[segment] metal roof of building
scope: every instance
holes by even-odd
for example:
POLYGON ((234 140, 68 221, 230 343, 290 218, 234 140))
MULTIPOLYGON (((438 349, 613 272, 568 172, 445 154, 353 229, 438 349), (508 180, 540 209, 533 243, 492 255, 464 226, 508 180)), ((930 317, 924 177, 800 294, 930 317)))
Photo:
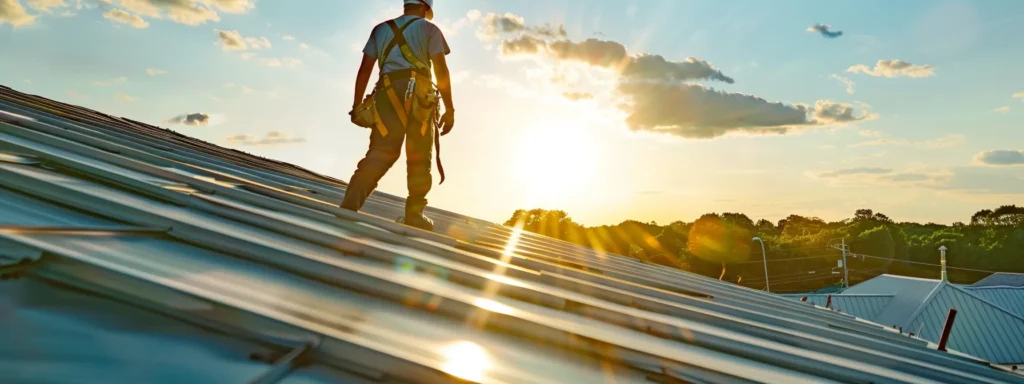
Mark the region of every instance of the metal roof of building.
POLYGON ((787 294, 788 298, 799 299, 805 296, 816 305, 821 305, 831 295, 831 307, 874 322, 898 328, 932 342, 938 342, 950 308, 955 308, 958 312, 949 340, 949 346, 963 352, 1002 364, 1024 364, 1024 315, 1021 311, 1024 307, 1024 289, 1004 288, 977 288, 960 286, 943 281, 888 275, 882 275, 849 288, 840 294, 826 295, 809 295, 787 294), (888 297, 883 308, 878 309, 881 299, 888 297))
POLYGON ((888 306, 895 296, 891 294, 871 295, 842 295, 820 294, 783 294, 782 296, 788 297, 800 300, 805 298, 808 303, 822 307, 828 307, 840 312, 849 314, 856 317, 864 319, 873 319, 888 306))
POLYGON ((994 287, 998 286, 1005 287, 1024 287, 1024 274, 1018 273, 1008 273, 1001 272, 997 273, 994 273, 979 281, 971 285, 971 287, 994 287))
POLYGON ((986 300, 993 304, 1019 316, 1024 316, 1024 287, 1006 287, 996 286, 994 287, 982 287, 978 288, 972 287, 964 287, 964 289, 976 296, 986 300))
POLYGON ((206 144, 162 129, 2 88, 0 97, 0 233, 0 275, 25 278, 0 281, 2 316, 12 312, 18 321, 4 321, 5 344, 0 349, 0 377, 32 382, 100 378, 105 382, 387 382, 588 383, 762 382, 779 383, 871 382, 1024 383, 1024 377, 956 350, 940 352, 923 340, 841 313, 815 308, 776 295, 588 249, 438 209, 429 209, 439 233, 425 232, 393 223, 402 212, 402 199, 375 192, 363 214, 338 209, 345 183, 287 165, 206 144), (143 322, 137 311, 150 313, 143 322))

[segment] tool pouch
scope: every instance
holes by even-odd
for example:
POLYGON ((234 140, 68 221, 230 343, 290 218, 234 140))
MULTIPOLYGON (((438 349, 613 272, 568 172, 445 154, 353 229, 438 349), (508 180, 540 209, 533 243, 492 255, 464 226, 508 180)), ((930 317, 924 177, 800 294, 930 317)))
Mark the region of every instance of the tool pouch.
POLYGON ((376 117, 374 111, 375 106, 374 103, 374 98, 375 90, 374 92, 366 96, 362 103, 357 106, 353 111, 353 122, 358 126, 365 128, 372 128, 376 126, 376 117))
POLYGON ((440 96, 438 91, 430 81, 421 80, 415 82, 412 94, 411 106, 411 116, 413 121, 421 124, 420 129, 421 135, 425 135, 428 129, 434 129, 436 124, 440 96))

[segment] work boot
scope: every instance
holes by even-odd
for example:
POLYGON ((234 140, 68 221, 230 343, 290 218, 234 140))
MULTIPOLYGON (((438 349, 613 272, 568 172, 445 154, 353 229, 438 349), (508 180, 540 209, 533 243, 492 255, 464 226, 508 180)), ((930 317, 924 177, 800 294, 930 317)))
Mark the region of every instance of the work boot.
POLYGON ((400 221, 405 225, 421 229, 427 231, 433 231, 434 227, 433 221, 424 215, 423 211, 426 206, 419 204, 407 205, 405 215, 400 221))

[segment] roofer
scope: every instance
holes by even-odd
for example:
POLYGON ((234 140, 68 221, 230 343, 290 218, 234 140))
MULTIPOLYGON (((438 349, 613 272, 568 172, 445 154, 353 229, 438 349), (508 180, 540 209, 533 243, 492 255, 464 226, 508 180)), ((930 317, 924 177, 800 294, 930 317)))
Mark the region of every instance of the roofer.
POLYGON ((433 231, 433 222, 423 214, 427 201, 426 196, 432 185, 431 164, 432 144, 436 149, 439 172, 443 183, 444 173, 440 160, 438 130, 442 136, 450 132, 454 124, 454 114, 449 73, 445 58, 450 49, 440 29, 430 21, 433 17, 433 0, 404 0, 404 15, 375 26, 363 50, 362 61, 357 75, 351 120, 354 124, 370 129, 369 150, 358 164, 346 191, 341 207, 353 211, 359 211, 368 197, 376 188, 379 181, 399 158, 405 139, 408 196, 405 209, 404 224, 429 231, 433 231), (380 76, 371 94, 363 98, 375 63, 380 67, 380 76), (439 116, 440 109, 439 98, 443 100, 445 108, 444 114, 439 116), (431 66, 438 82, 435 87, 431 80, 431 66))

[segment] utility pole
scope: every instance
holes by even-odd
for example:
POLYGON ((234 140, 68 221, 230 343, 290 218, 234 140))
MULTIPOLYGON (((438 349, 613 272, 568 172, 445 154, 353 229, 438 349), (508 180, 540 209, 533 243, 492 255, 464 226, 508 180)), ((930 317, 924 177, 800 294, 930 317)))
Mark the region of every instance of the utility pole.
POLYGON ((841 239, 840 244, 835 244, 834 241, 835 239, 829 241, 828 247, 842 251, 842 265, 844 278, 843 279, 843 288, 849 288, 848 269, 847 257, 848 249, 845 243, 845 237, 841 239))
POLYGON ((766 291, 770 293, 770 285, 768 279, 767 263, 765 247, 763 242, 759 237, 755 237, 754 236, 753 241, 758 241, 760 244, 762 249, 762 253, 764 262, 764 267, 766 282, 766 291))
POLYGON ((847 255, 847 249, 845 245, 845 236, 842 240, 841 247, 842 245, 843 258, 844 280, 843 280, 845 288, 849 288, 848 270, 847 255))

